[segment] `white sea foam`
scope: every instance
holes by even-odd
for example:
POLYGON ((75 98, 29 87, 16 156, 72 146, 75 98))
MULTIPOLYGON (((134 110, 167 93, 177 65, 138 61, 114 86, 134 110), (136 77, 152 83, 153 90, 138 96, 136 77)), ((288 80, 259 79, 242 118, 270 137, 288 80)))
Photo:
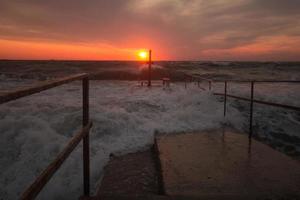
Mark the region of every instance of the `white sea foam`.
MULTIPOLYGON (((220 97, 213 96, 211 92, 200 89, 191 83, 186 90, 183 83, 172 84, 170 89, 164 89, 160 87, 154 87, 150 89, 145 87, 138 87, 136 82, 108 81, 91 81, 90 98, 90 115, 94 125, 90 133, 92 186, 95 190, 97 182, 101 178, 102 170, 108 160, 111 153, 122 154, 142 149, 152 144, 154 132, 167 132, 167 133, 218 128, 224 123, 230 124, 240 130, 247 129, 248 123, 248 115, 239 111, 248 108, 246 104, 242 109, 239 104, 233 101, 229 101, 228 115, 224 120, 223 115, 223 104, 220 97)), ((20 194, 49 163, 67 143, 74 132, 81 127, 81 86, 79 82, 62 86, 0 106, 0 155, 0 177, 0 199, 17 199, 20 194)), ((39 199, 77 199, 82 193, 82 160, 81 145, 72 154, 39 195, 39 199)), ((285 130, 288 134, 295 135, 300 126, 299 119, 287 111, 283 116, 289 116, 288 121, 295 125, 285 130)), ((285 96, 291 103, 295 103, 299 96, 295 97, 285 96)), ((222 85, 214 85, 215 90, 222 90, 222 85)), ((242 94, 246 90, 235 88, 242 94)), ((291 90, 284 90, 285 94, 289 94, 291 90)), ((265 111, 271 113, 273 109, 265 111)), ((259 108, 262 112, 265 108, 259 108)))

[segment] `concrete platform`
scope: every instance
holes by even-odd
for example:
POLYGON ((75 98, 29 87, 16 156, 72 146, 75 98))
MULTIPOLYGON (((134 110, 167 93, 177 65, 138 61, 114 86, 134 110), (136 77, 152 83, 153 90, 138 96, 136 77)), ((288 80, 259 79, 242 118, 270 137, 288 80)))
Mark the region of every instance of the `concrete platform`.
POLYGON ((229 131, 224 132, 220 131, 210 131, 198 133, 158 136, 156 140, 161 165, 162 179, 166 195, 180 199, 300 199, 300 163, 281 153, 274 150, 266 145, 254 140, 250 144, 247 135, 229 131))

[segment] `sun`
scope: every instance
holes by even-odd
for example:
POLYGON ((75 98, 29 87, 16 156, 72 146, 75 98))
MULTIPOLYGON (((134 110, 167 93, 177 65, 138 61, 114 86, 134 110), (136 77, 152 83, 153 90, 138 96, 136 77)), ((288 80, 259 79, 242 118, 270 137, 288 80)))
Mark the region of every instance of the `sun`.
POLYGON ((145 60, 148 56, 148 52, 144 51, 140 51, 139 50, 138 55, 141 60, 145 60))

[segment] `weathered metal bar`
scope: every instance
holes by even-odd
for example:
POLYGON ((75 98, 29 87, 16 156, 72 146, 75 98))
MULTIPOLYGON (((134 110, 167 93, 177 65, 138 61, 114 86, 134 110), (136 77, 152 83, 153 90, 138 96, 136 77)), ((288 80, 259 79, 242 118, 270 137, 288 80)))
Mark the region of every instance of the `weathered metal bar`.
MULTIPOLYGON (((300 83, 300 80, 256 80, 252 82, 259 83, 300 83)), ((232 80, 228 81, 227 79, 228 82, 243 83, 248 83, 253 81, 251 80, 232 80)), ((223 82, 226 80, 222 80, 221 79, 217 80, 214 80, 214 82, 223 82)))
POLYGON ((253 105, 254 89, 254 83, 252 80, 251 85, 251 94, 250 101, 251 99, 250 104, 250 117, 249 132, 249 138, 252 138, 253 131, 252 126, 253 128, 252 122, 253 124, 253 105))
POLYGON ((148 74, 148 87, 152 86, 151 85, 151 73, 152 59, 152 52, 153 51, 149 50, 149 59, 148 74))
POLYGON ((276 80, 278 81, 274 80, 258 80, 253 82, 258 83, 300 83, 300 80, 278 80, 280 81, 276 80))
POLYGON ((212 79, 205 78, 201 77, 197 77, 205 81, 212 81, 212 79))
MULTIPOLYGON (((89 149, 89 134, 86 134, 84 138, 83 136, 83 178, 84 192, 84 196, 89 196, 90 194, 90 168, 89 149)), ((83 103, 83 119, 82 124, 84 128, 88 123, 89 121, 89 80, 88 78, 84 78, 82 81, 82 85, 83 103)))
POLYGON ((205 77, 200 77, 200 75, 197 75, 196 73, 196 75, 184 73, 184 75, 188 78, 192 78, 190 79, 194 78, 192 79, 198 79, 199 81, 199 79, 207 81, 212 81, 212 79, 204 78, 205 77))
MULTIPOLYGON (((276 107, 279 107, 288 109, 298 111, 300 111, 300 107, 287 105, 276 103, 269 102, 258 100, 253 99, 253 102, 256 103, 268 105, 276 107)), ((251 101, 251 99, 246 98, 233 95, 227 94, 227 97, 238 99, 246 101, 251 101)), ((214 93, 214 95, 223 96, 226 94, 220 93, 214 93)))
POLYGON ((224 84, 224 118, 226 115, 226 111, 227 97, 227 81, 225 81, 224 84))
POLYGON ((202 77, 199 77, 202 75, 196 74, 186 74, 185 72, 185 76, 192 77, 199 79, 201 79, 207 81, 220 82, 224 83, 225 81, 230 82, 231 82, 248 83, 253 81, 259 83, 300 83, 300 80, 231 80, 215 79, 210 79, 202 77))
POLYGON ((30 186, 21 196, 20 200, 30 200, 35 198, 46 184, 51 178, 53 175, 59 168, 68 157, 70 154, 84 137, 88 134, 90 129, 92 126, 92 122, 89 122, 88 124, 72 137, 72 138, 63 150, 56 158, 52 163, 48 165, 48 166, 35 180, 30 186))
POLYGON ((27 96, 55 87, 71 82, 75 80, 78 80, 83 78, 88 77, 88 74, 84 73, 80 74, 78 74, 55 80, 47 81, 37 84, 33 86, 15 90, 14 91, 0 94, 0 104, 2 104, 10 101, 15 100, 19 98, 27 96))

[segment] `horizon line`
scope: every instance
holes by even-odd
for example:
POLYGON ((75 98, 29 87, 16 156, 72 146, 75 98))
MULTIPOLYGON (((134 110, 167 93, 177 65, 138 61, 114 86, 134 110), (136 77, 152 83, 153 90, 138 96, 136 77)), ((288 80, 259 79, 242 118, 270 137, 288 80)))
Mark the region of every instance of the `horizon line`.
MULTIPOLYGON (((148 61, 134 60, 118 60, 120 59, 112 60, 114 59, 109 60, 101 59, 97 60, 89 59, 91 60, 85 59, 4 59, 0 58, 0 61, 48 61, 61 62, 65 61, 74 62, 116 62, 139 62, 143 63, 148 61)), ((154 60, 151 62, 296 62, 294 63, 300 62, 300 60, 296 61, 298 60, 197 60, 193 59, 189 60, 188 59, 178 60, 158 59, 160 60, 154 60)))

